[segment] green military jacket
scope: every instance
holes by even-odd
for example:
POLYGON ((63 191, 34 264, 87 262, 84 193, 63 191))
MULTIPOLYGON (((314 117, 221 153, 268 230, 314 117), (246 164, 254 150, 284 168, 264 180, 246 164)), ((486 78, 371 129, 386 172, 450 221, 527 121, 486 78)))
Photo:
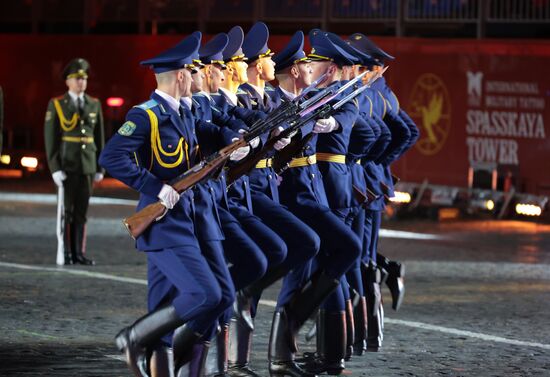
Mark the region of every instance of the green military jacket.
POLYGON ((84 174, 92 174, 103 171, 97 164, 99 155, 104 145, 104 129, 103 118, 100 101, 97 99, 85 94, 82 116, 78 113, 77 106, 73 101, 68 92, 63 96, 52 98, 49 102, 45 118, 45 146, 49 169, 52 173, 60 170, 71 173, 84 174))

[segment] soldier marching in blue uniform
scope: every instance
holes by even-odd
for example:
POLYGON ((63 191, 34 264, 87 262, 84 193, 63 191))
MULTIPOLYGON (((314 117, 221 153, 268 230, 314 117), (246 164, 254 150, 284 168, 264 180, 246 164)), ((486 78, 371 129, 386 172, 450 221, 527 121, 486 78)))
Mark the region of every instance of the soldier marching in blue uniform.
MULTIPOLYGON (((291 140, 283 138, 276 143, 273 151, 267 154, 266 158, 259 161, 249 174, 250 189, 253 209, 255 214, 284 240, 288 250, 285 260, 277 265, 270 265, 265 276, 255 283, 247 287, 237 295, 238 300, 244 307, 252 305, 252 312, 256 313, 257 303, 263 290, 284 276, 294 267, 313 258, 318 253, 320 241, 318 236, 315 232, 279 203, 277 176, 272 167, 272 157, 275 151, 282 150, 291 140)), ((263 22, 257 22, 244 37, 243 50, 248 63, 247 74, 248 82, 243 84, 239 88, 242 93, 236 95, 245 108, 263 112, 267 114, 276 108, 280 102, 273 88, 265 83, 274 79, 275 65, 271 58, 273 54, 268 46, 269 30, 263 22)), ((248 360, 242 360, 232 358, 238 352, 231 352, 234 345, 239 349, 251 347, 251 342, 245 337, 237 337, 238 344, 232 344, 230 348, 230 365, 229 374, 235 376, 256 375, 242 372, 242 366, 248 364, 248 360)), ((282 131, 284 127, 280 126, 272 134, 276 136, 282 131)), ((265 140, 270 135, 266 135, 261 139, 265 140)))
MULTIPOLYGON (((389 260, 377 252, 377 244, 381 213, 385 208, 384 196, 393 196, 393 179, 389 168, 390 164, 406 152, 416 141, 419 135, 418 128, 406 113, 400 108, 397 98, 382 78, 372 85, 376 94, 373 100, 375 112, 386 123, 381 125, 382 129, 386 124, 391 136, 391 140, 381 154, 366 166, 366 174, 376 181, 372 188, 380 193, 380 199, 370 205, 368 213, 370 222, 366 227, 366 234, 370 234, 370 241, 367 242, 371 264, 376 264, 385 276, 379 280, 386 281, 392 296, 392 309, 397 310, 402 302, 404 291, 403 276, 405 267, 398 262, 389 260)), ((388 59, 393 60, 392 56, 383 51, 363 34, 357 33, 350 36, 349 44, 361 51, 370 55, 375 61, 364 65, 375 72, 383 68, 384 61, 388 59)), ((369 350, 377 351, 382 342, 383 308, 381 304, 375 303, 379 306, 378 315, 374 313, 369 314, 371 326, 369 326, 369 350)), ((375 291, 376 299, 379 299, 380 293, 375 291)))
POLYGON ((136 241, 137 250, 146 251, 148 264, 148 314, 139 319, 132 325, 123 329, 116 337, 117 348, 125 354, 128 366, 136 376, 147 376, 147 355, 162 343, 162 338, 174 331, 172 341, 175 375, 187 368, 190 375, 200 375, 202 365, 188 366, 195 352, 202 352, 202 347, 194 347, 200 339, 209 340, 213 333, 213 323, 232 304, 233 292, 227 292, 220 283, 221 279, 227 281, 227 266, 219 264, 217 272, 211 268, 212 262, 203 255, 195 234, 193 200, 193 190, 188 190, 180 195, 167 183, 191 167, 195 160, 197 141, 194 131, 194 122, 189 111, 182 108, 179 101, 181 97, 190 95, 192 62, 193 56, 199 47, 199 40, 194 37, 189 37, 172 48, 151 59, 141 62, 147 66, 151 66, 157 80, 157 88, 151 95, 150 100, 130 110, 123 125, 107 144, 100 158, 100 164, 114 177, 140 192, 139 210, 152 203, 159 201, 166 207, 166 213, 149 227, 136 241))
MULTIPOLYGON (((288 170, 284 173, 280 193, 282 203, 288 206, 291 211, 318 233, 321 239, 321 250, 314 263, 309 263, 294 269, 290 275, 285 279, 272 326, 269 351, 271 376, 311 376, 316 374, 304 371, 294 362, 294 354, 296 350, 294 337, 301 326, 318 308, 327 297, 339 287, 340 279, 360 254, 361 248, 360 241, 346 224, 330 208, 322 178, 317 163, 316 149, 318 142, 318 134, 327 135, 331 132, 347 135, 356 118, 358 109, 353 102, 349 102, 332 116, 304 127, 296 137, 304 140, 304 145, 298 156, 290 161, 288 170)), ((337 84, 340 63, 349 56, 326 38, 319 38, 309 57, 317 60, 321 63, 313 63, 313 77, 307 77, 308 73, 304 68, 303 33, 297 33, 286 48, 275 57, 278 81, 280 86, 277 90, 281 96, 282 101, 288 101, 297 96, 308 83, 325 72, 328 76, 324 85, 337 84)))

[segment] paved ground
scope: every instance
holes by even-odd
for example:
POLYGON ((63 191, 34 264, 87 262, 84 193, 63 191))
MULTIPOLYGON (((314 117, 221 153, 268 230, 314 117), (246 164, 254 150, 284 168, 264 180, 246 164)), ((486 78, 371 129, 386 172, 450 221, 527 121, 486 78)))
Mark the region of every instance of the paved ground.
MULTIPOLYGON (((405 261, 407 266, 407 295, 401 311, 395 313, 386 305, 387 316, 383 350, 356 358, 347 364, 349 376, 550 376, 550 226, 518 222, 458 222, 443 224, 417 221, 384 224, 384 228, 401 232, 385 232, 380 248, 386 255, 405 261), (420 235, 434 235, 426 239, 415 239, 420 235)), ((120 219, 134 210, 130 206, 106 204, 91 206, 88 249, 98 264, 91 268, 76 267, 60 268, 55 267, 54 205, 16 201, 0 192, 0 359, 0 376, 129 376, 125 366, 118 358, 112 340, 118 330, 145 312, 145 257, 133 250, 133 244, 120 223, 120 219)), ((269 324, 277 291, 276 285, 264 294, 254 340, 253 365, 262 376, 268 376, 266 367, 269 324)), ((311 345, 303 343, 302 349, 310 349, 311 345)))

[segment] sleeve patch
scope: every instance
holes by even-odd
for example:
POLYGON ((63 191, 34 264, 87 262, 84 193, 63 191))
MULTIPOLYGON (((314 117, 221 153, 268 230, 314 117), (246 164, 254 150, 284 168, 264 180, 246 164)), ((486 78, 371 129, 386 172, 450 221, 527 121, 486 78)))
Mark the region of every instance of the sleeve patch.
POLYGON ((127 121, 119 128, 118 133, 123 136, 131 136, 134 132, 136 128, 136 124, 130 121, 127 121))

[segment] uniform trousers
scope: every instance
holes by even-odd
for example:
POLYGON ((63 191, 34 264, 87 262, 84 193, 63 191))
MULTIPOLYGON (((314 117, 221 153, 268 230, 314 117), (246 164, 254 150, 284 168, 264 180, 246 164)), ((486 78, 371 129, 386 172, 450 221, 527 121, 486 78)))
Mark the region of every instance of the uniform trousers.
MULTIPOLYGON (((147 251, 148 269, 148 310, 152 311, 169 302, 174 306, 179 317, 195 332, 210 338, 213 334, 212 328, 218 318, 232 303, 234 299, 234 289, 229 277, 229 273, 220 247, 205 248, 204 254, 196 244, 151 251, 147 251)), ((170 333, 163 337, 165 344, 170 344, 170 333)))
POLYGON ((64 196, 65 222, 68 224, 72 223, 81 224, 85 224, 87 220, 86 216, 89 204, 89 199, 92 194, 93 182, 94 175, 67 172, 67 179, 63 182, 64 188, 64 196))

